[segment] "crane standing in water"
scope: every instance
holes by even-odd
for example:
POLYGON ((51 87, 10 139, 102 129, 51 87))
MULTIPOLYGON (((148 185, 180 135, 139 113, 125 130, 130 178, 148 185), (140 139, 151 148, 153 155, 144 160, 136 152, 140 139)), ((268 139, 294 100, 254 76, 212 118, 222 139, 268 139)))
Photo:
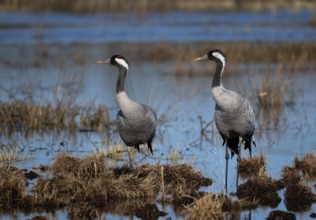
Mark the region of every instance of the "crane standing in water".
POLYGON ((119 71, 119 74, 116 87, 116 96, 120 109, 118 113, 116 122, 120 136, 126 145, 130 147, 135 147, 139 151, 139 145, 148 143, 147 145, 152 155, 153 155, 152 142, 154 138, 157 125, 157 116, 155 111, 149 106, 142 104, 140 104, 130 99, 126 93, 124 85, 126 76, 129 68, 129 64, 127 60, 121 55, 113 55, 110 59, 102 61, 97 61, 96 64, 110 64, 117 67, 119 71))
MULTIPOLYGON (((195 61, 202 60, 213 60, 216 64, 216 70, 212 82, 212 94, 216 104, 215 107, 215 120, 216 126, 223 140, 223 147, 226 143, 226 152, 225 156, 226 162, 225 187, 227 191, 228 162, 229 159, 228 148, 231 152, 231 158, 235 154, 239 155, 237 159, 238 163, 237 166, 238 168, 241 157, 241 145, 244 145, 244 149, 249 149, 249 153, 251 158, 251 148, 252 142, 256 146, 254 141, 255 121, 254 109, 248 99, 245 98, 236 92, 225 89, 222 83, 222 75, 225 67, 226 57, 222 51, 218 49, 215 49, 210 51, 205 55, 195 59, 195 61)), ((239 173, 237 167, 237 175, 236 185, 238 188, 238 178, 239 173)))

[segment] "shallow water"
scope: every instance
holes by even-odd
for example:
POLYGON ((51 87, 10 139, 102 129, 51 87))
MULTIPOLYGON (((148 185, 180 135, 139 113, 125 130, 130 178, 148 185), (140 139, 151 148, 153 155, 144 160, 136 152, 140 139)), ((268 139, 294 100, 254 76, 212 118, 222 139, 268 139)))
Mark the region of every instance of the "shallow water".
POLYGON ((32 44, 37 42, 48 43, 62 43, 85 42, 93 43, 108 42, 118 42, 122 41, 131 42, 151 42, 170 41, 175 42, 198 41, 300 41, 312 41, 316 39, 316 29, 308 25, 313 15, 313 11, 303 10, 294 12, 284 11, 244 12, 208 13, 182 12, 139 14, 126 14, 122 13, 114 14, 110 13, 106 14, 86 14, 40 13, 4 13, 0 14, 0 39, 2 43, 11 44, 17 43, 32 44))
MULTIPOLYGON (((12 44, 12 51, 0 51, 3 59, 14 51, 20 51, 19 43, 34 44, 39 42, 33 31, 40 34, 40 42, 51 52, 65 47, 64 43, 87 41, 92 43, 116 41, 119 35, 118 41, 140 41, 134 36, 142 36, 148 41, 166 40, 170 41, 209 40, 208 36, 214 36, 209 25, 216 27, 216 32, 222 33, 222 29, 230 30, 226 37, 219 35, 211 40, 223 40, 232 41, 241 39, 240 35, 231 33, 237 30, 243 32, 243 27, 250 27, 249 40, 263 40, 259 37, 266 36, 264 40, 281 41, 285 39, 289 41, 316 40, 316 31, 306 25, 311 12, 304 11, 295 13, 291 12, 233 13, 226 14, 190 13, 167 13, 162 16, 157 14, 137 15, 100 15, 38 14, 2 14, 0 18, 1 24, 9 24, 18 26, 14 28, 2 28, 0 32, 0 41, 2 45, 12 44), (283 31, 294 29, 293 34, 282 35, 283 31), (44 44, 55 42, 60 46, 52 47, 44 44), (35 27, 39 18, 43 27, 35 27), (186 35, 183 31, 191 34, 186 35)), ((179 151, 179 161, 189 163, 216 182, 210 187, 202 190, 217 192, 224 191, 225 165, 225 149, 221 147, 222 141, 213 123, 209 128, 206 136, 201 136, 199 116, 207 123, 213 119, 214 103, 210 94, 210 86, 212 78, 212 67, 209 75, 179 76, 172 74, 176 64, 169 62, 140 62, 132 64, 126 81, 127 91, 131 98, 143 103, 147 103, 153 106, 159 116, 165 114, 167 120, 159 126, 154 144, 154 156, 143 157, 149 152, 144 148, 145 153, 138 154, 135 160, 138 164, 147 163, 173 163, 168 157, 176 151, 179 151)), ((224 75, 224 85, 230 89, 240 91, 251 99, 258 114, 256 136, 257 147, 253 149, 253 155, 264 154, 267 161, 267 173, 274 178, 279 178, 283 166, 293 164, 294 155, 300 156, 316 150, 316 101, 314 84, 316 76, 312 70, 283 77, 295 81, 292 90, 296 92, 295 104, 285 107, 278 126, 263 126, 253 88, 248 86, 250 82, 256 82, 262 75, 252 74, 250 70, 242 74, 224 75)), ((111 66, 96 65, 91 62, 101 59, 103 49, 91 44, 91 51, 84 51, 89 63, 76 66, 68 60, 63 60, 64 65, 53 64, 43 67, 35 67, 31 65, 12 66, 1 63, 0 77, 2 81, 1 86, 19 93, 22 85, 31 85, 36 102, 40 103, 44 100, 50 100, 56 96, 56 89, 58 84, 58 95, 62 97, 67 93, 67 83, 75 81, 75 86, 82 82, 78 95, 74 101, 78 104, 87 104, 93 99, 94 106, 103 105, 111 107, 111 118, 115 118, 118 108, 115 98, 115 87, 118 70, 111 66)), ((10 137, 2 136, 2 143, 16 142, 25 148, 22 153, 27 160, 17 163, 18 167, 30 169, 39 165, 50 164, 59 152, 65 151, 77 156, 89 155, 99 148, 109 150, 109 144, 105 142, 106 134, 78 133, 74 139, 67 133, 58 134, 52 133, 43 135, 35 134, 25 139, 24 134, 16 133, 10 137)), ((259 208, 255 210, 240 212, 240 219, 264 219, 272 208, 259 208)), ((235 191, 236 171, 236 156, 229 163, 229 192, 235 191)), ((44 214, 58 219, 67 217, 67 209, 62 209, 52 213, 44 214)), ((33 57, 24 48, 16 61, 23 63, 23 56, 32 61, 33 57)), ((296 213, 297 219, 306 219, 311 213, 316 211, 314 204, 310 210, 302 214, 296 213)), ((104 213, 108 219, 126 219, 130 217, 111 213, 104 213)), ((110 144, 122 144, 117 134, 112 134, 110 144)), ((19 213, 15 215, 20 219, 27 219, 39 213, 26 214, 19 213)), ((167 217, 178 218, 171 207, 166 207, 168 213, 167 217)), ((287 210, 282 200, 277 209, 287 210)), ((4 215, 0 219, 13 219, 14 215, 4 215)), ((8 97, 3 91, 0 95, 3 101, 8 97)), ((260 66, 263 76, 267 70, 264 66, 260 66)), ((242 156, 248 156, 248 152, 242 150, 242 156)), ((194 63, 193 66, 205 65, 205 63, 194 63)), ((123 164, 127 159, 127 155, 124 156, 123 164)))

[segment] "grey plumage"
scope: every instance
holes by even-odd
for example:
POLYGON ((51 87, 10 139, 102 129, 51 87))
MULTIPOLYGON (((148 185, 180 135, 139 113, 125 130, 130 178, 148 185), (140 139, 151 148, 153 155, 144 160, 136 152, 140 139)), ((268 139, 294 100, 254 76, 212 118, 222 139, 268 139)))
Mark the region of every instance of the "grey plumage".
MULTIPOLYGON (((220 49, 210 50, 209 53, 194 60, 213 60, 216 64, 216 70, 212 82, 212 94, 216 104, 215 107, 215 122, 218 130, 223 139, 223 147, 226 143, 226 147, 230 149, 232 157, 236 154, 240 156, 240 147, 242 143, 245 149, 248 149, 251 157, 251 145, 254 144, 253 137, 255 129, 255 119, 254 110, 249 100, 243 97, 236 92, 225 89, 222 83, 222 76, 226 61, 226 56, 220 49)), ((228 152, 226 149, 226 188, 227 186, 227 174, 228 152)), ((239 156, 238 162, 240 160, 239 156)))
POLYGON ((224 96, 229 95, 229 103, 222 103, 216 100, 215 113, 215 119, 216 125, 223 139, 223 146, 226 142, 226 144, 231 151, 232 157, 235 154, 239 155, 239 137, 245 146, 245 149, 248 149, 251 156, 251 144, 253 136, 255 129, 255 120, 253 108, 248 100, 238 94, 228 90, 222 90, 227 94, 222 94, 216 99, 219 99, 224 96))
POLYGON ((100 61, 96 63, 103 64, 110 64, 116 66, 119 70, 119 74, 116 87, 116 95, 120 110, 117 115, 117 121, 116 119, 117 126, 120 136, 126 145, 132 147, 132 146, 139 150, 139 145, 147 143, 148 147, 153 155, 152 146, 152 142, 154 138, 157 125, 157 116, 154 110, 149 106, 142 104, 140 104, 130 99, 129 98, 125 91, 125 79, 128 71, 129 65, 127 61, 123 56, 119 55, 113 55, 110 60, 100 61))

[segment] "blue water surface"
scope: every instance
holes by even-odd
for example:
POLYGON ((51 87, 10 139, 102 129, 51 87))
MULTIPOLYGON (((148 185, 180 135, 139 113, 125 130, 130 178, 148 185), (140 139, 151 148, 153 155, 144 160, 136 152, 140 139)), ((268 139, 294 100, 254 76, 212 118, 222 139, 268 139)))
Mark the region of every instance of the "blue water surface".
POLYGON ((307 41, 312 41, 316 39, 316 29, 309 24, 314 12, 307 10, 302 10, 293 12, 289 11, 238 12, 176 12, 143 14, 125 13, 84 14, 56 13, 4 13, 0 14, 0 43, 11 44, 31 44, 39 42, 44 43, 63 43, 86 42, 92 43, 125 41, 126 42, 150 42, 169 41, 174 42, 197 41, 307 41))

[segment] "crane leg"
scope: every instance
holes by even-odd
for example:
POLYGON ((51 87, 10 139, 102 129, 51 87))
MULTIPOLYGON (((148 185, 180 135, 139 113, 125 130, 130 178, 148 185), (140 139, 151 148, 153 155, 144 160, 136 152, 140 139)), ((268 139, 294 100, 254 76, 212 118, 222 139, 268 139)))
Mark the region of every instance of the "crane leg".
POLYGON ((242 151, 240 147, 239 153, 237 159, 237 171, 236 186, 236 191, 238 187, 239 177, 239 165, 241 158, 241 151, 242 151))
POLYGON ((133 150, 129 148, 131 147, 128 147, 128 156, 129 166, 132 170, 133 169, 132 160, 132 158, 130 154, 130 150, 133 150))
POLYGON ((227 193, 227 187, 228 173, 228 164, 229 156, 228 147, 226 144, 225 160, 226 158, 226 166, 225 181, 225 187, 227 193))
POLYGON ((149 140, 147 143, 149 149, 152 155, 153 155, 152 145, 151 142, 153 140, 149 140))

